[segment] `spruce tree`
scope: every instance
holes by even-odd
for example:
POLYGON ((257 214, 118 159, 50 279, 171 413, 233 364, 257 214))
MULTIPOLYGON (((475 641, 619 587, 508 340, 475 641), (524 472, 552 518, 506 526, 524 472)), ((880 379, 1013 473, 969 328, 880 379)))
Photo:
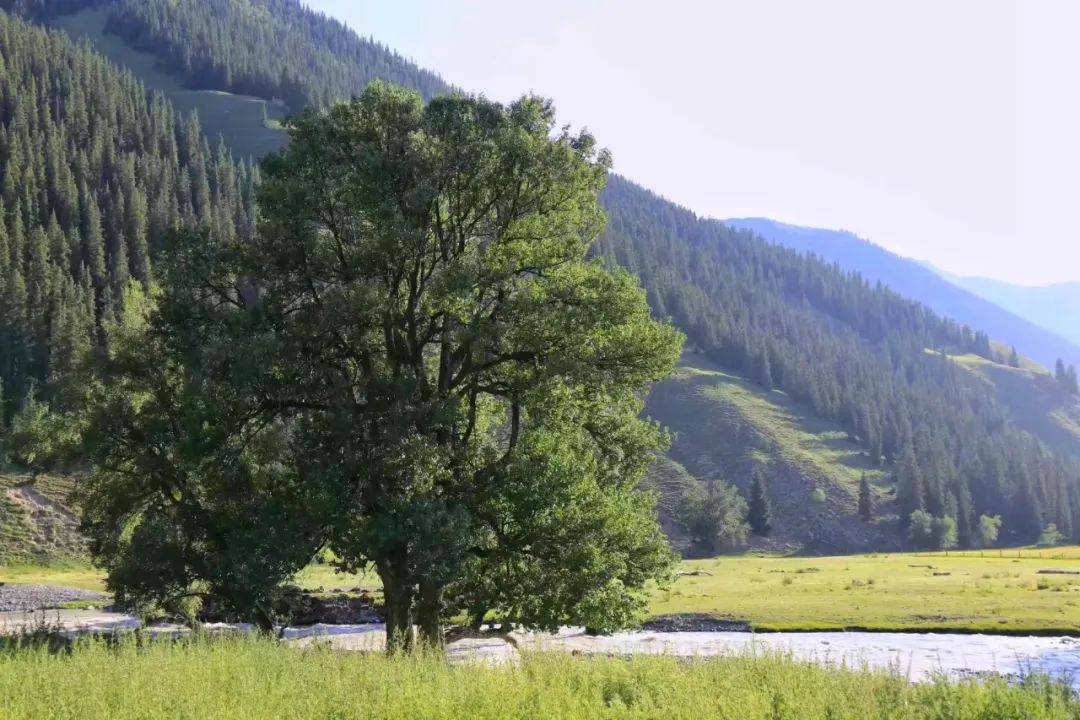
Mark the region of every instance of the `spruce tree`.
POLYGON ((870 486, 865 473, 861 476, 859 488, 858 509, 860 518, 865 522, 869 522, 873 517, 873 503, 870 486))
POLYGON ((770 535, 772 529, 771 522, 771 511, 761 471, 755 471, 752 480, 747 520, 753 533, 764 537, 770 535))
POLYGON ((924 486, 922 475, 911 444, 908 444, 902 449, 895 472, 896 495, 902 517, 907 518, 915 511, 924 509, 925 505, 924 486))
POLYGON ((1015 368, 1019 368, 1020 364, 1019 357, 1017 352, 1015 346, 1012 345, 1008 361, 1009 366, 1015 368))
POLYGON ((770 392, 774 389, 774 385, 769 354, 767 348, 763 348, 760 356, 759 367, 759 383, 766 392, 770 392))

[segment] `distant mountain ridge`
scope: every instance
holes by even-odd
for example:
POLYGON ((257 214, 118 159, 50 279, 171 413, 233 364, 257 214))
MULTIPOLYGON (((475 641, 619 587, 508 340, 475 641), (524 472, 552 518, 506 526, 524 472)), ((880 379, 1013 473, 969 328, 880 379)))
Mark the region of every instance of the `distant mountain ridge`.
POLYGON ((904 258, 850 232, 792 225, 765 218, 736 218, 723 221, 729 226, 752 232, 775 244, 816 255, 825 261, 839 264, 843 269, 859 273, 872 282, 880 281, 898 293, 921 302, 938 313, 961 323, 986 331, 992 338, 1006 345, 1011 345, 1046 367, 1052 367, 1058 357, 1069 363, 1080 364, 1080 341, 1074 342, 986 297, 954 282, 915 260, 904 258))
POLYGON ((1080 345, 1080 282, 1069 282, 1040 286, 1026 286, 984 277, 956 275, 932 266, 933 270, 952 283, 973 293, 1015 314, 1055 333, 1075 344, 1080 345))

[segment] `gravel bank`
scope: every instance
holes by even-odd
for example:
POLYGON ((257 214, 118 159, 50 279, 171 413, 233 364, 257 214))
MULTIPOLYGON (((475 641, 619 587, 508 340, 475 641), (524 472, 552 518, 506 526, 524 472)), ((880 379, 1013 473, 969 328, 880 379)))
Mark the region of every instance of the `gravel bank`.
POLYGON ((0 584, 0 612, 23 611, 31 611, 48 608, 53 608, 67 602, 90 600, 105 600, 106 596, 102 593, 93 591, 55 586, 34 584, 0 584))

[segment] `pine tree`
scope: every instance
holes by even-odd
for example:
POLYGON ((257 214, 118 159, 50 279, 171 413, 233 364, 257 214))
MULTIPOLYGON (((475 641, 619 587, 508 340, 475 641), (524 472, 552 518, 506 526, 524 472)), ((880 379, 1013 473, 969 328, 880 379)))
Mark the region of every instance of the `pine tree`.
POLYGON ((773 378, 771 368, 769 353, 767 348, 763 348, 760 355, 759 366, 759 383, 766 392, 771 392, 774 388, 773 378))
POLYGON ((860 518, 865 522, 869 522, 873 517, 873 501, 871 493, 871 489, 865 473, 861 476, 859 488, 858 509, 860 518))
POLYGON ((227 242, 242 231, 247 239, 252 235, 252 209, 240 211, 238 197, 253 198, 252 173, 239 174, 228 153, 211 154, 196 122, 182 123, 162 96, 151 97, 131 73, 122 73, 87 47, 79 47, 62 34, 48 34, 0 12, 0 200, 0 380, 12 409, 20 406, 32 382, 42 401, 53 402, 89 342, 103 342, 105 326, 131 275, 146 285, 151 280, 154 251, 159 250, 168 231, 181 227, 181 199, 197 195, 217 234, 227 242), (208 179, 216 191, 209 197, 194 178, 208 179), (190 141, 181 160, 177 138, 190 141), (187 188, 178 188, 178 179, 187 177, 187 188))
POLYGON ((747 520, 753 533, 764 537, 770 535, 772 529, 771 522, 771 511, 763 478, 761 471, 755 471, 752 480, 747 520))
POLYGON ((901 452, 895 472, 896 496, 900 509, 901 517, 908 518, 915 510, 923 510, 925 506, 924 481, 911 444, 907 444, 901 452))
POLYGON ((1019 368, 1020 364, 1019 357, 1014 345, 1011 349, 1008 361, 1008 366, 1015 368, 1019 368))

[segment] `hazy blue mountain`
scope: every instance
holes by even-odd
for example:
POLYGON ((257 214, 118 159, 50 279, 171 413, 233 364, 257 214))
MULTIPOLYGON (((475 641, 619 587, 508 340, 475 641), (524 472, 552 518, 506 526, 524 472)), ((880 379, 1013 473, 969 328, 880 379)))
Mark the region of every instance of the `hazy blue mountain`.
POLYGON ((1014 284, 990 278, 956 275, 934 268, 940 274, 951 282, 1015 314, 1055 333, 1075 344, 1080 345, 1080 282, 1061 283, 1044 286, 1029 286, 1014 284))
MULTIPOLYGON (((742 218, 723 221, 730 226, 751 231, 776 244, 815 254, 846 269, 858 272, 871 281, 880 281, 899 293, 920 301, 939 313, 986 332, 995 340, 1006 345, 1013 345, 1030 358, 1048 367, 1059 357, 1071 363, 1080 364, 1080 333, 1067 338, 1060 328, 1061 322, 1054 326, 1044 322, 1037 322, 1031 314, 1023 313, 991 296, 954 282, 918 261, 902 257, 850 232, 791 225, 765 218, 742 218)), ((1076 308, 1080 306, 1080 283, 1076 288, 1076 308)))

